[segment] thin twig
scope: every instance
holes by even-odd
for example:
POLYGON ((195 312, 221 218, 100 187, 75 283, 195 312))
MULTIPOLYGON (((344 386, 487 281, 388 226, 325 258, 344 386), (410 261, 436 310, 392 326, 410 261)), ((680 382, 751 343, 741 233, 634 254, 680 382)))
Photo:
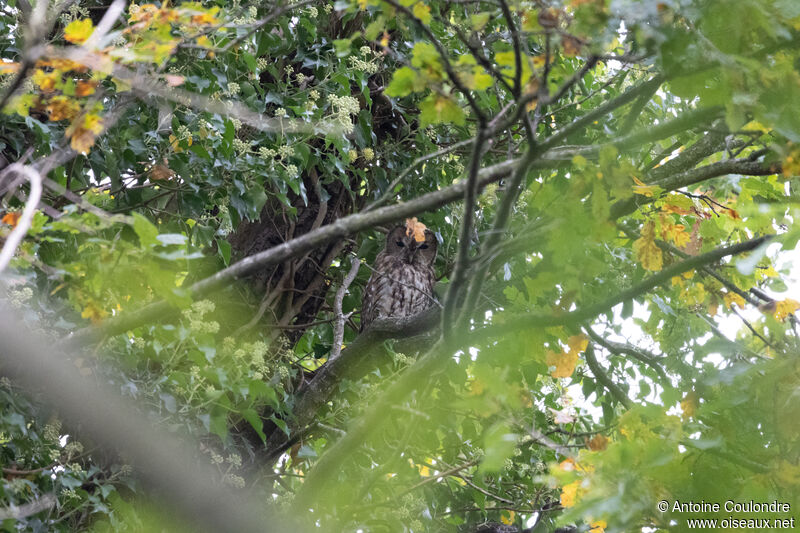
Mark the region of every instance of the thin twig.
POLYGON ((342 282, 334 298, 334 311, 335 317, 332 348, 329 356, 329 360, 333 360, 339 357, 341 354, 345 322, 349 315, 345 316, 342 309, 343 299, 347 290, 357 275, 361 263, 358 257, 351 255, 351 267, 342 282))

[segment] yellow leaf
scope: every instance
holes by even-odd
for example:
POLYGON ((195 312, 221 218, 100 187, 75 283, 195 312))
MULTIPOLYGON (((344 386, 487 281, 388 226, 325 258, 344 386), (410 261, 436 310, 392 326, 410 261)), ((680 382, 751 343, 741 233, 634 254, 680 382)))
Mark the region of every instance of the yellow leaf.
POLYGON ((213 46, 210 40, 206 35, 202 35, 196 39, 196 44, 204 48, 212 48, 213 46))
POLYGON ((585 351, 588 346, 588 338, 583 334, 572 336, 568 339, 567 343, 570 349, 570 353, 574 352, 579 353, 585 351))
POLYGON ((680 403, 681 408, 683 413, 682 416, 685 419, 690 418, 695 416, 697 409, 699 401, 697 393, 693 391, 686 394, 684 398, 680 403))
POLYGON ((406 219, 406 236, 414 236, 415 241, 420 243, 425 241, 425 234, 426 226, 422 223, 417 221, 418 218, 414 217, 410 219, 406 219))
POLYGON ((589 533, 604 533, 605 529, 607 526, 607 522, 603 520, 599 520, 591 522, 589 533))
POLYGON ((575 506, 577 500, 578 492, 580 485, 580 481, 575 481, 562 487, 562 490, 560 498, 560 502, 563 507, 567 508, 575 506))
POLYGON ((483 393, 485 389, 485 385, 479 379, 475 378, 475 379, 471 380, 468 385, 469 389, 469 395, 474 396, 479 396, 483 393))
POLYGON ((424 24, 429 24, 431 19, 431 11, 430 7, 426 5, 421 2, 417 2, 413 8, 413 12, 414 16, 420 20, 424 24))
POLYGON ((776 303, 775 309, 773 313, 774 317, 778 320, 782 321, 787 317, 791 315, 800 308, 800 302, 792 299, 786 299, 776 303))
POLYGON ((97 305, 95 301, 90 301, 83 310, 81 314, 82 318, 89 318, 93 324, 97 324, 101 322, 109 314, 97 305))
POLYGON ((631 176, 633 180, 636 184, 633 188, 634 193, 637 194, 643 195, 647 197, 652 197, 658 188, 657 186, 653 185, 648 185, 643 182, 636 177, 635 176, 631 176))
POLYGON ((71 147, 76 151, 80 153, 86 154, 94 144, 96 138, 103 130, 102 120, 99 116, 89 113, 79 118, 70 125, 65 132, 66 136, 71 139, 71 147))
POLYGON ((723 295, 723 300, 725 304, 728 309, 733 309, 733 304, 737 305, 740 309, 744 309, 745 305, 745 301, 743 297, 736 293, 732 292, 729 292, 723 295))
POLYGON ((503 524, 510 525, 514 523, 515 513, 515 511, 511 510, 505 510, 501 515, 500 519, 503 524))
POLYGON ((52 121, 71 120, 80 112, 80 105, 72 99, 62 95, 52 97, 47 104, 46 109, 49 115, 49 119, 52 121))
POLYGON ((45 93, 49 93, 54 91, 57 85, 61 80, 61 75, 57 72, 46 72, 40 69, 37 69, 32 76, 32 81, 45 93))
POLYGON ((430 475, 430 470, 428 466, 420 464, 421 465, 417 465, 418 471, 419 469, 419 474, 423 477, 429 477, 430 475))
POLYGON ((673 224, 668 221, 670 217, 664 217, 662 220, 662 236, 666 239, 672 241, 678 248, 684 248, 691 240, 691 235, 686 230, 685 226, 682 224, 673 224))
POLYGON ((64 39, 72 43, 81 44, 85 42, 93 32, 93 25, 92 20, 87 18, 82 20, 76 20, 71 22, 65 27, 64 34, 64 39))
POLYGON ((784 459, 773 472, 774 475, 779 484, 785 487, 795 487, 800 486, 800 465, 793 464, 784 459))
POLYGON ((646 223, 641 233, 641 237, 633 243, 633 248, 637 259, 645 270, 656 271, 660 271, 663 266, 663 257, 661 249, 655 243, 655 223, 651 221, 646 223))
POLYGON ((558 354, 552 351, 548 350, 546 357, 546 364, 550 367, 556 367, 551 372, 551 376, 555 378, 566 378, 571 376, 574 371, 578 358, 578 352, 570 351, 569 353, 565 352, 558 354))

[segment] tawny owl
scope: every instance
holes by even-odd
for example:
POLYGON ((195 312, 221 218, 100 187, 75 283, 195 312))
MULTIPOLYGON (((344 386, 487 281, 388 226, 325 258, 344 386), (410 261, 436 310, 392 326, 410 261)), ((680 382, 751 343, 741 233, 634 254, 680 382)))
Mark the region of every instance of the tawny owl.
POLYGON ((389 232, 384 250, 379 253, 373 266, 373 272, 364 290, 362 301, 361 330, 365 330, 376 318, 391 317, 404 317, 416 314, 432 306, 436 302, 433 289, 435 279, 433 266, 437 251, 437 241, 434 233, 426 229, 424 242, 417 242, 413 235, 407 235, 407 227, 399 226, 389 232))

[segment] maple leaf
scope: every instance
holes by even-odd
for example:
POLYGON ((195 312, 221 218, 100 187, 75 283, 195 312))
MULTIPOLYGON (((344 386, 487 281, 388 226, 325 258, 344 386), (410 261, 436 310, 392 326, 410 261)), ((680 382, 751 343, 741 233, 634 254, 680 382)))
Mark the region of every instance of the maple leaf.
POLYGON ((92 20, 88 18, 85 19, 72 21, 65 27, 64 34, 65 40, 75 44, 82 44, 88 39, 93 32, 94 29, 92 20))
POLYGON ((406 219, 406 236, 413 236, 416 242, 420 242, 420 243, 425 241, 425 234, 426 226, 422 223, 417 221, 416 216, 410 219, 406 219))
POLYGON ((800 307, 800 302, 792 299, 785 299, 776 303, 773 315, 777 320, 782 321, 787 317, 794 314, 800 307))
POLYGON ((609 439, 603 435, 597 434, 591 439, 587 439, 586 444, 589 449, 593 451, 601 451, 606 449, 609 443, 609 439))
POLYGON ((660 271, 663 266, 663 255, 661 250, 655 243, 655 223, 651 221, 646 223, 641 233, 641 237, 633 243, 633 248, 637 259, 646 270, 655 271, 660 271))
POLYGON ((7 212, 0 220, 3 224, 10 225, 12 227, 16 227, 21 216, 21 212, 7 212))

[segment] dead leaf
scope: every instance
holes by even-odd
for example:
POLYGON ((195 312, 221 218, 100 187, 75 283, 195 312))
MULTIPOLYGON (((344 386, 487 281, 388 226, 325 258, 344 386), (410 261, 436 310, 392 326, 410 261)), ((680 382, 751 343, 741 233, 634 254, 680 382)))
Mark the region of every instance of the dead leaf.
POLYGON ((410 219, 406 219, 406 236, 413 236, 415 241, 420 243, 425 241, 425 234, 426 226, 422 223, 417 221, 416 216, 410 219))

